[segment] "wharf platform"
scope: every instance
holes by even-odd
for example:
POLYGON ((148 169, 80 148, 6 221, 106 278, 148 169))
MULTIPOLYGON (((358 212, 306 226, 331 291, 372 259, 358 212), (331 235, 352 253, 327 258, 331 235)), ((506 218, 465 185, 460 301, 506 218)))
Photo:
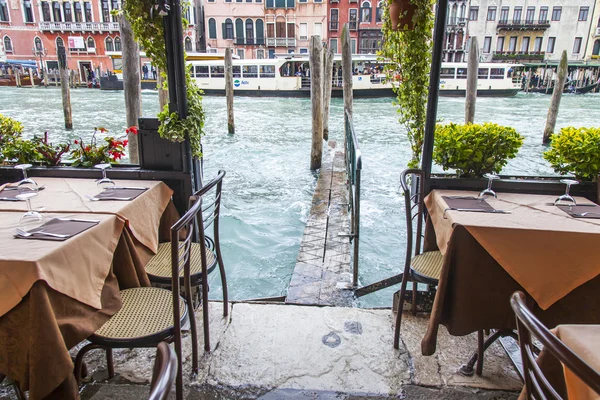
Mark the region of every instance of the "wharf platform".
MULTIPOLYGON (((421 355, 420 342, 426 330, 428 315, 414 317, 409 312, 403 317, 400 350, 393 349, 393 315, 390 309, 376 310, 341 307, 316 307, 279 304, 232 303, 229 317, 223 319, 221 302, 210 302, 211 353, 202 352, 203 336, 201 309, 196 312, 200 347, 200 372, 196 378, 191 378, 191 350, 189 333, 183 337, 185 399, 361 399, 371 398, 388 399, 516 399, 522 384, 507 355, 497 342, 486 351, 483 376, 464 377, 456 371, 476 347, 477 336, 452 337, 442 328, 439 335, 438 349, 435 355, 427 357, 421 355)), ((106 382, 106 363, 103 351, 95 350, 86 355, 87 366, 93 380, 82 388, 82 400, 144 399, 148 396, 155 349, 123 349, 114 351, 116 377, 106 382)), ((6 380, 0 387, 0 400, 16 399, 6 380)))
POLYGON ((337 146, 336 141, 329 141, 328 146, 324 149, 323 160, 300 247, 297 260, 289 286, 286 300, 286 304, 293 304, 331 306, 352 306, 353 298, 350 244, 348 237, 339 236, 340 233, 349 234, 348 195, 346 184, 347 178, 345 168, 343 146, 337 146))

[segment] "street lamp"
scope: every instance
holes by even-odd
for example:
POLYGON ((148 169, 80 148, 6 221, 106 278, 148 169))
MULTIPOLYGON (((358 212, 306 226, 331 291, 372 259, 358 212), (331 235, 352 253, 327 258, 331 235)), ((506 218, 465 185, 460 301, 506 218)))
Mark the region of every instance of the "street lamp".
POLYGON ((43 44, 39 38, 36 38, 34 47, 32 49, 32 53, 35 57, 39 57, 40 63, 40 67, 41 73, 45 75, 46 72, 44 66, 43 62, 43 58, 48 55, 48 51, 43 45, 43 44))

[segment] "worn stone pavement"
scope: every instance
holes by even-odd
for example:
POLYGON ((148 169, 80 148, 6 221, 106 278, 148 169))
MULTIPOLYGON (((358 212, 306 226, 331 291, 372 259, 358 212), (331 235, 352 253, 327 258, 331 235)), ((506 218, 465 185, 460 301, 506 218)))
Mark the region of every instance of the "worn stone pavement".
MULTIPOLYGON (((218 399, 251 398, 274 399, 347 399, 380 398, 435 399, 516 399, 522 384, 504 351, 497 343, 486 352, 483 377, 464 377, 456 372, 476 347, 476 336, 452 337, 442 328, 440 332, 437 354, 426 358, 420 354, 420 341, 426 330, 427 316, 404 315, 402 329, 402 349, 394 350, 392 345, 393 323, 391 311, 335 307, 315 307, 274 304, 232 303, 229 317, 222 318, 222 303, 210 302, 211 353, 203 353, 201 309, 197 313, 200 341, 200 372, 196 378, 190 377, 190 335, 184 337, 184 374, 186 399, 218 399)), ((82 388, 82 400, 143 399, 147 397, 154 358, 154 349, 125 349, 115 351, 115 368, 118 376, 106 383, 104 352, 94 351, 86 355, 86 362, 95 380, 82 388)), ((13 399, 12 391, 5 383, 0 388, 0 399, 13 399)))

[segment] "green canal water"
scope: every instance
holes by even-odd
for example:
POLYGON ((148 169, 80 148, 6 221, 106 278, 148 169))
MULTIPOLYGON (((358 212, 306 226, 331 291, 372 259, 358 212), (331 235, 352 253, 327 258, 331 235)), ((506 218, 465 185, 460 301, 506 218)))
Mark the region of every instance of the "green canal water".
MULTIPOLYGON (((226 99, 219 97, 205 97, 206 135, 204 139, 205 177, 210 178, 220 169, 226 170, 222 227, 222 243, 231 297, 238 300, 284 295, 292 273, 317 176, 309 170, 311 123, 310 103, 308 99, 254 98, 235 98, 236 135, 226 134, 226 99)), ((399 174, 409 158, 409 146, 403 128, 398 124, 396 110, 389 99, 354 99, 354 121, 363 157, 363 185, 361 209, 360 282, 366 284, 397 274, 403 266, 405 250, 405 228, 403 204, 399 190, 399 174)), ((23 89, 2 87, 0 91, 0 113, 18 119, 24 124, 26 135, 41 134, 48 130, 51 140, 89 138, 95 126, 103 126, 118 136, 124 134, 125 124, 123 93, 83 89, 72 90, 74 131, 64 131, 63 126, 60 90, 55 88, 23 89)), ((541 136, 550 99, 547 95, 520 94, 511 98, 481 98, 477 100, 476 122, 492 121, 515 128, 527 138, 517 158, 509 162, 503 173, 518 175, 550 175, 553 171, 542 158, 541 136)), ((557 126, 600 126, 600 95, 588 94, 583 96, 563 95, 557 126)), ((447 122, 461 122, 464 118, 464 98, 441 98, 437 117, 447 122)), ((332 139, 343 143, 343 105, 340 99, 332 99, 330 126, 332 139)), ((357 305, 365 307, 389 306, 395 287, 361 298, 357 305)), ((158 99, 154 92, 143 93, 143 116, 154 116, 158 110, 158 99)), ((210 279, 212 297, 220 297, 219 279, 216 272, 210 279)))

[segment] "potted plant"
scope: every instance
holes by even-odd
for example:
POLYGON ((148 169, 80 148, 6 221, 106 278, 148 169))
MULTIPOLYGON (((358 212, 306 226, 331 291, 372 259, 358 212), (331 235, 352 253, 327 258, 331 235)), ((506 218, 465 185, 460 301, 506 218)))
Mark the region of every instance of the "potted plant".
POLYGON ((399 30, 397 29, 405 30, 413 30, 415 25, 413 20, 416 8, 416 5, 412 2, 415 0, 391 0, 389 7, 389 14, 391 22, 391 30, 399 30))
MULTIPOLYGON (((104 137, 100 143, 96 137, 97 132, 106 133, 109 131, 102 127, 95 128, 92 137, 88 144, 82 138, 74 141, 75 147, 70 151, 70 156, 73 161, 73 166, 77 167, 81 166, 86 167, 92 167, 97 164, 106 163, 117 163, 125 154, 125 148, 129 142, 124 138, 115 138, 111 136, 104 137)), ((137 128, 133 127, 135 129, 133 133, 137 133, 137 128)), ((127 128, 127 134, 132 129, 127 128)))
POLYGON ((550 149, 545 152, 543 156, 551 165, 556 172, 560 174, 573 174, 578 180, 597 182, 600 171, 600 128, 585 128, 565 127, 560 130, 560 132, 551 136, 550 149))
MULTIPOLYGON (((384 12, 383 25, 382 29, 384 38, 382 48, 379 55, 387 61, 385 72, 397 96, 395 103, 398 107, 399 121, 406 131, 412 151, 412 157, 408 164, 412 169, 419 166, 424 137, 431 57, 431 49, 433 25, 433 4, 431 0, 401 0, 402 3, 413 5, 413 15, 411 19, 413 26, 413 30, 395 30, 391 17, 392 7, 387 7, 384 12)), ((405 16, 409 15, 405 8, 405 16)))

